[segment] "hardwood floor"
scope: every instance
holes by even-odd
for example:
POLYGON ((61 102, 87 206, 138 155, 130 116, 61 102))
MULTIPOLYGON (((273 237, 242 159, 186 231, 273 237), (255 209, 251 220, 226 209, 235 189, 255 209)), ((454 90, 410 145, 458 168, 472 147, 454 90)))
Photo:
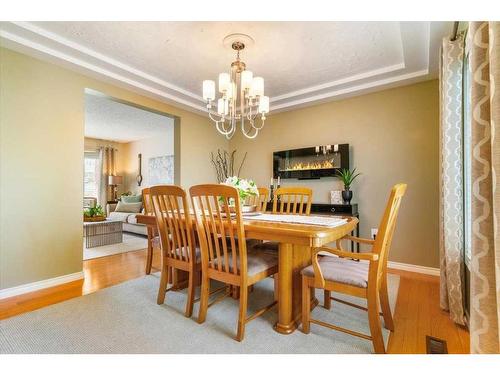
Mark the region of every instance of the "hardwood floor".
MULTIPOLYGON (((389 338, 388 353, 426 354, 426 335, 446 340, 449 353, 458 354, 469 353, 469 334, 467 330, 456 325, 449 319, 448 314, 439 309, 439 277, 417 274, 404 271, 390 270, 390 272, 399 274, 401 278, 396 307, 394 314, 395 331, 389 338)), ((145 275, 146 250, 140 250, 91 260, 82 262, 86 281, 78 281, 23 295, 0 300, 0 320, 86 294, 132 279, 145 275)), ((153 262, 153 272, 160 271, 160 252, 155 251, 153 262)))
POLYGON ((446 312, 442 311, 439 306, 439 277, 396 270, 389 271, 401 275, 397 302, 394 314, 395 331, 391 334, 387 352, 397 354, 426 354, 426 335, 442 339, 447 341, 448 353, 453 354, 470 354, 469 343, 469 331, 453 323, 446 312))

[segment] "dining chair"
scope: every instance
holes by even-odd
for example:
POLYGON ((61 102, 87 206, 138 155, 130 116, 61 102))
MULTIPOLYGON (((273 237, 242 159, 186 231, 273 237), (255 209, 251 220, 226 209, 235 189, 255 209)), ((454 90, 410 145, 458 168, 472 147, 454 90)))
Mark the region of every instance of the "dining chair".
MULTIPOLYGON (((274 192, 272 214, 285 214, 306 215, 310 215, 312 200, 312 189, 304 187, 280 187, 274 192)), ((279 243, 272 241, 267 241, 256 245, 256 248, 261 250, 278 253, 279 243)))
POLYGON ((164 303, 167 292, 173 289, 173 287, 167 289, 169 279, 169 275, 174 269, 184 271, 188 273, 188 293, 185 314, 186 318, 192 315, 195 291, 201 269, 201 253, 199 249, 196 245, 196 240, 194 230, 194 225, 192 221, 185 191, 180 187, 172 185, 163 185, 161 186, 155 186, 150 188, 151 199, 157 223, 162 253, 161 272, 160 284, 157 299, 157 303, 160 305, 164 303))
POLYGON ((304 187, 281 187, 275 190, 273 198, 273 207, 272 212, 282 214, 310 215, 312 199, 312 189, 304 187))
POLYGON ((372 250, 367 253, 356 253, 344 251, 341 244, 341 240, 337 241, 337 248, 321 247, 313 249, 312 258, 312 265, 302 269, 302 329, 305 334, 310 333, 310 322, 372 341, 375 353, 386 353, 381 328, 380 315, 382 315, 387 329, 394 331, 394 325, 390 309, 387 286, 387 261, 402 198, 407 188, 407 184, 397 184, 392 188, 388 202, 379 226, 378 234, 375 240, 364 239, 347 235, 344 239, 370 245, 372 250), (324 289, 325 308, 330 309, 332 300, 367 311, 371 336, 310 318, 310 288, 319 288, 324 289), (367 307, 362 306, 336 298, 331 297, 331 291, 366 299, 367 307), (318 252, 327 252, 337 256, 322 256, 318 258, 318 252), (378 313, 381 306, 382 313, 378 313))
POLYGON ((255 205, 257 209, 257 211, 264 212, 267 210, 267 204, 269 197, 269 189, 264 187, 258 187, 259 196, 249 196, 246 203, 249 205, 255 205))
MULTIPOLYGON (((154 248, 160 248, 160 241, 157 229, 155 229, 148 227, 147 230, 147 246, 146 273, 148 276, 151 272, 153 258, 154 248)), ((150 188, 143 188, 142 191, 142 200, 144 212, 146 214, 154 214, 154 209, 151 198, 150 188)))
POLYGON ((201 250, 202 274, 200 308, 198 322, 203 323, 206 319, 208 307, 232 293, 228 292, 208 304, 210 280, 215 280, 239 288, 239 310, 236 340, 243 341, 246 323, 260 316, 275 305, 276 301, 247 317, 248 287, 278 272, 278 260, 276 255, 256 252, 251 247, 247 248, 247 243, 242 219, 240 198, 237 190, 231 186, 206 184, 190 187, 190 193, 194 210, 196 215, 196 222, 201 250), (234 202, 234 213, 229 205, 230 200, 234 202))

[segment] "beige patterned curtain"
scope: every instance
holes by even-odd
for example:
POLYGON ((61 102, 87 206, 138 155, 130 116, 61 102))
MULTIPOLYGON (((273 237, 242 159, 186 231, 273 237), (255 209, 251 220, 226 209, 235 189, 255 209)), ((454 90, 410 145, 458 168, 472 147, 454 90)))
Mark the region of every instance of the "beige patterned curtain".
POLYGON ((111 198, 112 194, 112 188, 108 184, 108 176, 115 175, 116 168, 115 161, 116 157, 115 156, 116 150, 111 147, 102 147, 100 150, 100 167, 101 173, 99 174, 100 178, 99 184, 99 204, 104 208, 107 202, 111 198))
POLYGON ((469 27, 469 35, 471 43, 469 59, 471 68, 472 148, 472 242, 471 271, 471 308, 470 315, 471 353, 500 353, 500 346, 499 322, 500 318, 500 240, 497 227, 500 210, 500 190, 496 171, 500 169, 500 94, 498 88, 500 84, 500 22, 470 22, 469 27))
POLYGON ((440 203, 440 307, 450 312, 450 316, 455 323, 465 325, 463 292, 464 288, 463 250, 464 246, 463 235, 463 177, 462 136, 463 132, 462 105, 462 89, 464 41, 460 34, 454 42, 443 38, 441 53, 440 86, 440 155, 441 159, 440 184, 441 188, 440 203))

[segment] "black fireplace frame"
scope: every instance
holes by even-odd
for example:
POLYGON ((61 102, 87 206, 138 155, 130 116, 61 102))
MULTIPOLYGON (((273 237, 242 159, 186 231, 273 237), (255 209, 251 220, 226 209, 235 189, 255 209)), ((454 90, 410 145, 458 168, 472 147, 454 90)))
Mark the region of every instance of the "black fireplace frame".
POLYGON ((304 148, 279 151, 273 152, 273 177, 276 178, 280 177, 282 179, 297 179, 301 180, 312 179, 319 179, 323 177, 335 177, 338 170, 343 169, 349 169, 349 144, 340 144, 336 145, 332 144, 331 149, 333 150, 338 147, 338 152, 340 153, 341 163, 340 168, 324 169, 309 169, 289 171, 279 171, 280 160, 284 158, 291 157, 311 156, 316 155, 316 146, 304 148))

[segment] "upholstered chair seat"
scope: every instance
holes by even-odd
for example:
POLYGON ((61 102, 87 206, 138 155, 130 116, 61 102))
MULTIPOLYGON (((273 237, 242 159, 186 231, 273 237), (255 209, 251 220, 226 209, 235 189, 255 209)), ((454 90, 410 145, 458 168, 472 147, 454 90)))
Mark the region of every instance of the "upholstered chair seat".
MULTIPOLYGON (((195 250, 195 263, 200 263, 201 261, 201 251, 199 247, 196 247, 195 250)), ((181 257, 183 256, 183 252, 178 249, 176 249, 175 252, 176 256, 181 257)), ((189 255, 189 252, 188 253, 189 255)))
POLYGON ((156 236, 151 239, 152 247, 155 248, 161 248, 161 243, 159 235, 156 236))
MULTIPOLYGON (((251 250, 249 249, 247 253, 247 273, 249 277, 250 277, 271 268, 277 268, 278 264, 278 260, 277 256, 268 253, 251 250)), ((229 271, 233 273, 233 261, 232 256, 231 254, 228 255, 229 271)), ((210 264, 212 267, 217 268, 218 266, 218 259, 214 259, 210 264)), ((220 260, 221 268, 224 268, 225 263, 225 259, 221 255, 220 260)), ((238 255, 236 262, 236 266, 239 273, 240 269, 240 260, 238 255)))
MULTIPOLYGON (((368 271, 369 263, 354 261, 350 259, 342 258, 331 256, 323 256, 318 262, 324 278, 327 281, 337 282, 339 283, 351 285, 363 288, 367 288, 368 284, 368 271)), ((302 275, 314 277, 314 270, 312 264, 301 271, 302 275)))

